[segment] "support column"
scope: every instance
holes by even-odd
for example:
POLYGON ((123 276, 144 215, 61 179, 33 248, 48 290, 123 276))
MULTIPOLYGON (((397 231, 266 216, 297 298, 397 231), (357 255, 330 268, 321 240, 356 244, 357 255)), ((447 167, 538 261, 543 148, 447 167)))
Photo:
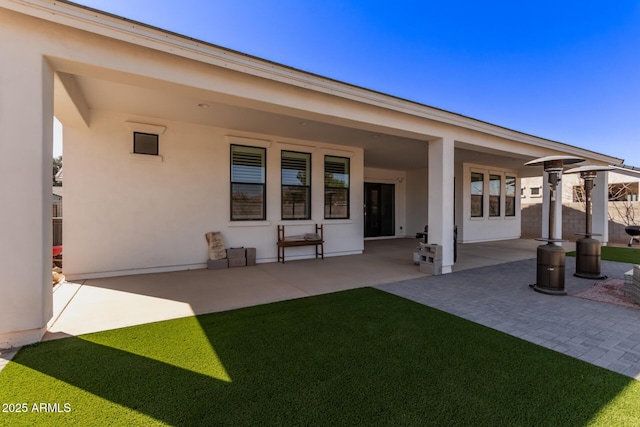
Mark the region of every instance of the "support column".
MULTIPOLYGON (((549 173, 543 171, 543 186, 542 190, 543 194, 542 221, 542 236, 539 237, 547 238, 562 239, 562 202, 563 198, 562 189, 563 185, 561 180, 557 186, 555 194, 556 204, 554 220, 555 222, 555 231, 554 236, 549 236, 549 214, 551 198, 551 192, 549 184, 549 173)), ((558 246, 561 246, 561 243, 554 243, 558 246)))
POLYGON ((443 246, 442 273, 451 273, 454 262, 454 249, 453 244, 454 230, 454 138, 446 137, 439 140, 428 142, 428 177, 429 181, 428 196, 428 211, 429 243, 434 243, 443 246))
POLYGON ((3 178, 0 182, 0 190, 6 202, 3 207, 3 233, 0 254, 6 273, 0 283, 0 348, 9 348, 39 341, 44 333, 48 322, 52 315, 52 156, 53 122, 53 71, 41 54, 27 44, 17 43, 0 30, 0 57, 4 58, 0 74, 0 145, 3 158, 3 178))
POLYGON ((592 231, 595 235, 592 237, 598 240, 603 244, 608 243, 608 224, 609 220, 608 215, 608 172, 606 171, 599 171, 594 180, 594 187, 592 193, 592 231))

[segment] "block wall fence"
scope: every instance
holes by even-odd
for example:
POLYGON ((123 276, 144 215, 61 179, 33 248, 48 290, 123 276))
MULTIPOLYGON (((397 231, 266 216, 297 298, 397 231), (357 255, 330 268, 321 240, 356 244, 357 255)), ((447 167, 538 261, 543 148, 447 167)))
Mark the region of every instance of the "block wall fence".
MULTIPOLYGON (((621 215, 625 204, 632 206, 634 213, 634 220, 631 225, 636 225, 640 224, 640 201, 636 202, 609 202, 609 220, 608 224, 609 234, 609 243, 616 244, 628 244, 630 236, 625 233, 625 226, 627 225, 621 215)), ((562 228, 564 240, 575 241, 580 238, 576 233, 584 233, 585 229, 585 208, 584 203, 564 203, 562 213, 563 223, 562 228)), ((532 204, 522 204, 521 215, 521 238, 533 238, 542 237, 542 203, 536 203, 532 204)))

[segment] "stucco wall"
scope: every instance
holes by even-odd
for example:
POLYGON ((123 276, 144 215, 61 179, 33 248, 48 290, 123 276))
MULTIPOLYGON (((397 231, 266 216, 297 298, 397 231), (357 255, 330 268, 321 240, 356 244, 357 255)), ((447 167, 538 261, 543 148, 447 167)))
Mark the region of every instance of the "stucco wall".
POLYGON ((458 241, 463 243, 520 238, 521 231, 520 218, 520 198, 517 192, 520 185, 518 174, 514 171, 481 165, 467 163, 463 165, 463 197, 462 228, 459 228, 458 241), (484 210, 483 217, 471 218, 471 206, 470 187, 472 171, 483 173, 485 181, 484 190, 484 210), (489 217, 489 188, 488 184, 489 174, 497 174, 502 176, 501 216, 495 217, 489 217), (515 216, 509 217, 505 215, 504 179, 506 175, 516 177, 515 216))
MULTIPOLYGON (((325 223, 325 256, 362 252, 363 246, 363 154, 362 149, 339 147, 327 144, 286 140, 260 135, 245 139, 229 137, 232 132, 221 129, 155 119, 135 117, 104 111, 93 111, 91 129, 65 128, 65 196, 64 200, 65 274, 71 278, 106 276, 204 267, 207 259, 205 232, 221 230, 227 247, 256 247, 258 262, 276 261, 277 224, 288 224, 287 234, 299 234, 312 231, 315 223, 325 223), (267 220, 247 223, 230 221, 230 143, 267 146, 267 220), (281 221, 280 202, 281 186, 280 153, 282 149, 312 152, 312 221, 281 221), (342 156, 351 158, 351 220, 324 220, 323 206, 324 200, 323 175, 325 154, 342 156), (160 136, 159 151, 162 161, 154 156, 132 155, 132 131, 124 123, 128 121, 166 126, 166 132, 160 136)), ((287 249, 287 259, 311 257, 314 249, 310 247, 287 249)))
POLYGON ((427 168, 412 170, 406 172, 407 180, 406 186, 407 190, 407 224, 406 231, 408 236, 415 236, 415 232, 421 232, 428 221, 428 171, 427 168))
POLYGON ((0 300, 0 348, 24 345, 40 339, 52 314, 51 271, 52 224, 51 217, 52 196, 51 187, 51 171, 53 124, 53 70, 43 55, 43 45, 29 37, 30 26, 21 24, 14 14, 0 8, 0 56, 2 64, 0 70, 0 145, 3 157, 3 179, 0 183, 0 189, 4 198, 10 202, 3 206, 2 221, 4 226, 0 256, 9 273, 4 275, 0 288, 2 293, 0 300))

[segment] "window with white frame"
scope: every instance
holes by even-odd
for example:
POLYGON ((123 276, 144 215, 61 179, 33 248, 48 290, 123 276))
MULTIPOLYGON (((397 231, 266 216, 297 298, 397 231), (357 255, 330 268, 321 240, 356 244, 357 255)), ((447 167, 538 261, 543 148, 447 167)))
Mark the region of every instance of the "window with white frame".
POLYGON ((266 220, 266 149, 264 148, 236 145, 231 145, 231 221, 238 221, 261 220, 266 220))
POLYGON ((471 218, 480 218, 484 216, 484 174, 479 172, 471 172, 471 218))
POLYGON ((501 217, 501 206, 502 184, 502 179, 501 175, 490 174, 489 187, 489 217, 501 217))
POLYGON ((281 191, 282 217, 283 220, 307 220, 311 218, 311 154, 291 151, 282 151, 281 153, 282 193, 281 191))
POLYGON ((637 201, 639 192, 639 182, 625 182, 623 183, 612 183, 608 185, 608 201, 637 201))
POLYGON ((325 195, 324 200, 324 215, 325 219, 350 219, 349 207, 350 195, 349 187, 350 183, 350 158, 325 155, 324 178, 325 195))
MULTIPOLYGON (((639 182, 627 182, 625 183, 612 183, 608 185, 608 201, 612 202, 621 201, 638 201, 638 194, 639 182)), ((578 202, 585 203, 585 190, 583 185, 575 185, 573 189, 572 199, 574 203, 578 202)))
POLYGON ((516 216, 516 177, 506 175, 505 178, 505 216, 510 217, 516 216))

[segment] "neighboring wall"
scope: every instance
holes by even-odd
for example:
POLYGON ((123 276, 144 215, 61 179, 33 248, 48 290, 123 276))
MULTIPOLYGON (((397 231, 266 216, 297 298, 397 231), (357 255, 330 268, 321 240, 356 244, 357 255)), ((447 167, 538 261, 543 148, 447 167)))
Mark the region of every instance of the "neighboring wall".
MULTIPOLYGON (((522 178, 521 183, 521 201, 523 205, 538 203, 542 203, 542 186, 543 180, 541 176, 536 177, 522 178)), ((563 203, 570 203, 574 202, 574 186, 583 186, 583 181, 578 173, 564 173, 562 176, 562 197, 563 203)), ((611 188, 611 184, 632 183, 636 183, 640 182, 640 177, 630 176, 615 172, 608 172, 608 183, 611 188)), ((637 200, 637 193, 634 198, 637 200)))
MULTIPOLYGON (((626 223, 621 214, 627 206, 635 210, 635 212, 640 213, 640 201, 636 202, 609 202, 609 220, 608 225, 609 239, 609 243, 618 244, 627 244, 631 238, 625 232, 626 223)), ((564 203, 562 212, 563 220, 562 231, 563 229, 563 239, 574 241, 582 237, 576 233, 585 233, 585 207, 584 203, 564 203)), ((535 203, 533 204, 523 204, 521 213, 522 217, 522 238, 534 238, 541 237, 542 221, 542 203, 535 203)))
MULTIPOLYGON (((522 178, 521 186, 522 190, 521 200, 522 208, 522 238, 529 238, 541 237, 542 221, 542 177, 522 178), (532 195, 531 188, 539 188, 539 191, 533 190, 540 195, 532 195)), ((565 173, 562 177, 563 192, 563 239, 574 241, 582 237, 575 234, 585 232, 585 204, 580 202, 573 202, 573 186, 583 186, 583 181, 578 174, 569 174, 565 173)), ((627 244, 630 238, 625 231, 625 226, 640 223, 640 201, 628 202, 610 202, 608 204, 608 222, 609 243, 618 244, 627 244), (634 213, 625 219, 625 211, 629 207, 634 213)), ((617 172, 609 172, 608 179, 609 185, 619 183, 638 182, 640 178, 628 176, 617 172)))
MULTIPOLYGON (((303 141, 296 141, 260 135, 248 139, 228 136, 235 133, 221 129, 94 110, 90 129, 65 128, 65 196, 64 201, 65 273, 68 278, 97 277, 206 267, 207 256, 205 232, 221 231, 227 247, 256 247, 258 262, 276 261, 277 224, 287 224, 287 234, 300 234, 312 231, 315 223, 325 223, 325 256, 359 253, 363 251, 363 149, 303 141), (230 222, 230 143, 267 147, 266 183, 267 221, 230 222), (281 184, 280 153, 281 149, 312 152, 312 221, 281 221, 281 184), (351 158, 350 208, 351 220, 324 220, 324 154, 351 158), (124 123, 128 121, 166 126, 166 132, 159 138, 159 156, 132 155, 132 130, 124 123)), ((314 247, 287 248, 287 259, 312 257, 314 247)))

